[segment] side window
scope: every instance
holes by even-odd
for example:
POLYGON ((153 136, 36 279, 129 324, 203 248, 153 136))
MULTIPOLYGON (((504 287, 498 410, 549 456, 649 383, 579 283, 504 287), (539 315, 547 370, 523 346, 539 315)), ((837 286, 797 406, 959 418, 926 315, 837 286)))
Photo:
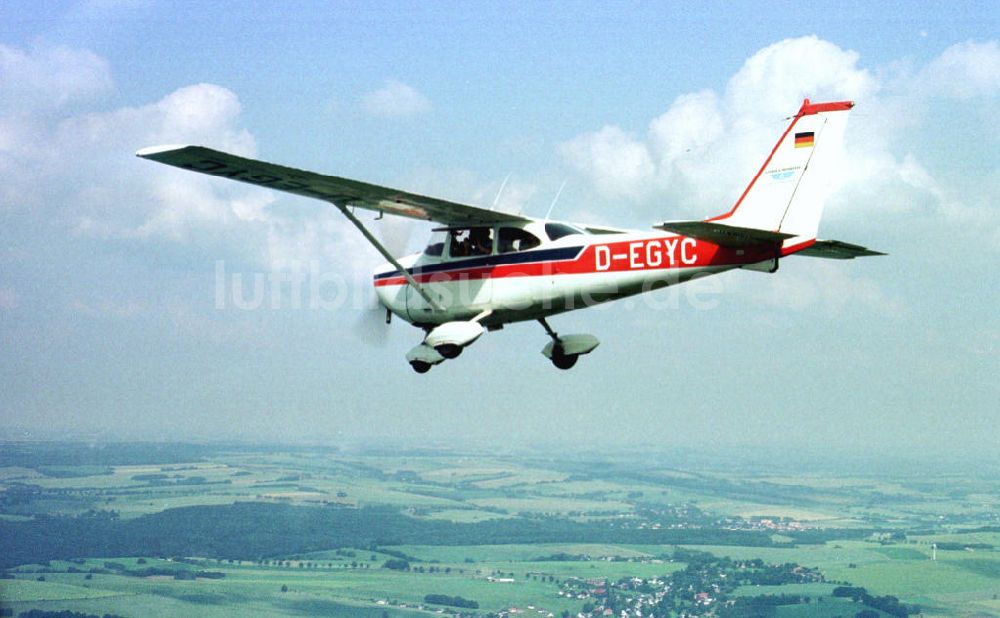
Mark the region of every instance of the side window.
POLYGON ((453 229, 449 231, 450 236, 449 249, 449 257, 466 257, 470 255, 470 250, 469 229, 453 229))
POLYGON ((471 228, 453 229, 449 232, 451 237, 449 253, 450 257, 462 257, 490 255, 493 249, 493 228, 471 228))
POLYGON ((499 230, 499 253, 508 253, 528 250, 539 246, 540 240, 531 233, 519 228, 501 227, 499 230))
POLYGON ((581 231, 571 226, 561 223, 546 223, 544 229, 549 238, 554 241, 566 236, 576 234, 581 234, 581 231))
POLYGON ((470 233, 471 249, 472 255, 490 255, 493 251, 493 228, 473 228, 470 233))

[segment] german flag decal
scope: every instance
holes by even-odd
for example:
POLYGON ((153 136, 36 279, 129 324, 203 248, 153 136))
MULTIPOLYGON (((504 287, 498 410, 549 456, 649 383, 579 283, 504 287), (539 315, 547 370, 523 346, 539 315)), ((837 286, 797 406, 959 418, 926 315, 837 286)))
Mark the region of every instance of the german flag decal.
POLYGON ((801 133, 795 133, 794 140, 795 148, 814 147, 814 132, 803 132, 801 133))

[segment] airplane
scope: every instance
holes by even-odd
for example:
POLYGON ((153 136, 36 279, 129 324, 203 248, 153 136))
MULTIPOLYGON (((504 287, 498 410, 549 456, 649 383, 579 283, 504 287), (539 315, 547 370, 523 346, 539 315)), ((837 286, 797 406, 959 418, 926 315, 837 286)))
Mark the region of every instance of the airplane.
POLYGON ((335 206, 388 262, 374 271, 373 282, 378 301, 386 309, 386 323, 395 315, 424 331, 424 339, 405 355, 414 371, 422 374, 446 360, 455 358, 485 332, 501 329, 505 324, 533 320, 539 322, 550 339, 541 352, 559 369, 568 369, 599 345, 597 337, 587 334, 559 335, 547 322, 548 317, 738 268, 774 274, 781 259, 794 255, 842 259, 886 254, 842 241, 817 239, 832 158, 840 147, 852 101, 813 103, 806 98, 766 159, 729 211, 705 220, 663 222, 647 232, 548 220, 458 203, 345 178, 314 173, 192 145, 155 146, 138 151, 136 156, 180 168, 329 202, 335 206), (356 208, 438 223, 424 251, 403 257, 393 256, 355 214, 356 208))

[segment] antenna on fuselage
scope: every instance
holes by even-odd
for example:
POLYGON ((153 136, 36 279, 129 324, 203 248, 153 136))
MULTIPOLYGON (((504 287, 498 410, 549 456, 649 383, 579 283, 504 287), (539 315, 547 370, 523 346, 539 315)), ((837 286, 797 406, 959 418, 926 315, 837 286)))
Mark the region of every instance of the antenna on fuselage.
POLYGON ((508 173, 501 185, 489 210, 494 210, 498 204, 500 198, 510 178, 511 174, 512 173, 508 173))
POLYGON ((565 179, 553 200, 548 210, 544 219, 547 221, 550 219, 551 212, 553 211, 554 207, 567 183, 565 179))

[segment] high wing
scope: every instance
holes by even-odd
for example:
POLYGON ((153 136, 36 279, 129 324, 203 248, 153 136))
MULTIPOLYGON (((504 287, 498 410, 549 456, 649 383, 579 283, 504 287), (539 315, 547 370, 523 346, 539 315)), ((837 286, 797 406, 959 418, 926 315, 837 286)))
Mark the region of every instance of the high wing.
POLYGON ((314 173, 258 160, 246 158, 200 146, 168 145, 141 149, 136 156, 184 169, 230 179, 329 202, 338 208, 343 214, 432 307, 440 309, 439 304, 430 295, 351 211, 355 207, 417 219, 435 221, 449 226, 464 225, 490 225, 502 222, 529 221, 525 217, 457 203, 345 178, 314 173))
POLYGON ((244 157, 200 146, 168 145, 142 149, 137 152, 137 156, 180 168, 257 185, 262 187, 326 201, 341 207, 357 207, 417 219, 435 221, 449 226, 468 225, 490 225, 502 222, 529 221, 526 217, 467 205, 345 178, 320 174, 244 157))

